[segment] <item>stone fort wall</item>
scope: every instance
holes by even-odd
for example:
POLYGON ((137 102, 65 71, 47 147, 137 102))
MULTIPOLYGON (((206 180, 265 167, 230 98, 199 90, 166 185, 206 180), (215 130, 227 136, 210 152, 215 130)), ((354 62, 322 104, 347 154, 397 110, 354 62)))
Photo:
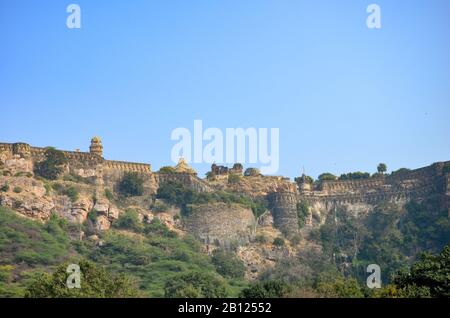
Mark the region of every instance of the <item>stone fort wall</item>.
MULTIPOLYGON (((104 159, 99 155, 88 152, 62 150, 62 151, 67 159, 70 167, 77 168, 93 169, 100 168, 113 169, 126 172, 132 172, 151 173, 151 164, 129 162, 109 160, 104 159)), ((30 159, 34 162, 44 161, 46 148, 38 147, 33 147, 24 143, 0 143, 0 153, 6 159, 18 156, 23 158, 30 159)))

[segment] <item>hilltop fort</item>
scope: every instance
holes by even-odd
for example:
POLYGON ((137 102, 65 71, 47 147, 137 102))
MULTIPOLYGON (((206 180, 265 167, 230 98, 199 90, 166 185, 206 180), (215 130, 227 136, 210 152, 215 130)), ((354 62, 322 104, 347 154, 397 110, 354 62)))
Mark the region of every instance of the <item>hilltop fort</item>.
MULTIPOLYGON (((125 173, 131 172, 139 174, 144 179, 144 196, 151 196, 156 193, 161 183, 171 181, 177 182, 198 192, 208 192, 225 190, 267 200, 269 209, 267 213, 257 219, 250 213, 243 211, 233 215, 232 208, 220 206, 213 208, 198 209, 196 216, 184 224, 205 242, 229 243, 228 237, 251 237, 253 232, 247 229, 270 216, 275 227, 288 237, 299 233, 297 207, 302 202, 308 205, 308 215, 306 219, 306 229, 322 224, 329 212, 338 207, 343 207, 355 215, 368 213, 379 203, 390 202, 402 205, 411 200, 421 200, 430 196, 437 196, 442 207, 448 209, 450 202, 450 185, 449 162, 439 162, 423 168, 363 179, 313 182, 304 176, 298 177, 294 183, 289 178, 274 176, 263 176, 257 169, 251 168, 245 170, 241 164, 236 164, 231 168, 213 165, 207 179, 199 178, 194 170, 182 159, 174 168, 153 172, 150 164, 110 160, 104 159, 102 140, 98 137, 93 137, 88 152, 74 151, 62 151, 67 160, 64 169, 64 174, 90 181, 84 186, 85 190, 103 194, 104 189, 114 189, 125 173), (224 224, 207 225, 213 210, 222 216, 219 220, 224 224), (240 222, 235 222, 236 218, 241 218, 240 222)), ((67 202, 58 197, 50 199, 44 196, 37 181, 32 181, 30 187, 34 188, 35 193, 27 197, 18 193, 0 194, 0 205, 9 206, 28 216, 45 219, 55 210, 62 210, 69 220, 83 222, 90 210, 103 211, 105 215, 98 228, 107 229, 120 212, 120 207, 104 202, 101 197, 94 201, 85 196, 74 202, 67 202)), ((45 148, 35 147, 25 143, 0 143, 0 168, 3 170, 0 183, 14 182, 11 178, 25 175, 33 176, 33 165, 45 159, 45 148)), ((141 206, 145 217, 148 202, 137 202, 133 202, 141 206)), ((21 182, 26 187, 28 181, 25 177, 21 182)))

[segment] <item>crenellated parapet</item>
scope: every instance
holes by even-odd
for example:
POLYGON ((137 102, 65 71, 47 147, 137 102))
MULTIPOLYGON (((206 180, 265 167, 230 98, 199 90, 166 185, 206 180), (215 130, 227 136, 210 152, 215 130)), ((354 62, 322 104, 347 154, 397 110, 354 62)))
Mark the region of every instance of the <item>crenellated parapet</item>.
POLYGON ((147 173, 151 173, 151 166, 150 164, 138 163, 119 161, 104 160, 103 163, 103 168, 116 169, 121 171, 130 172, 147 173))

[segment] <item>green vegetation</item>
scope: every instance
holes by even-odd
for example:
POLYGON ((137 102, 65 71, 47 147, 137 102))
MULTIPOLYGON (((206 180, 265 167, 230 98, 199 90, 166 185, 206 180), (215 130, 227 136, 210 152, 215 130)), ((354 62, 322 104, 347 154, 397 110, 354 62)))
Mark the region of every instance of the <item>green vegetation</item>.
POLYGON ((237 194, 223 191, 207 192, 197 192, 184 186, 176 182, 170 181, 168 182, 162 183, 158 189, 156 197, 177 206, 181 208, 182 215, 188 215, 190 211, 189 205, 194 204, 201 204, 217 202, 232 203, 237 203, 251 209, 256 216, 259 216, 267 210, 267 203, 262 199, 254 199, 242 194, 237 194))
POLYGON ((0 189, 1 192, 8 192, 10 187, 9 186, 6 182, 0 189))
POLYGON ((150 210, 151 208, 152 212, 157 213, 165 212, 169 210, 169 206, 163 202, 159 201, 156 201, 151 205, 150 210))
POLYGON ((377 172, 382 174, 386 173, 387 169, 387 165, 384 163, 380 163, 377 167, 377 172))
POLYGON ((101 247, 91 240, 73 241, 69 239, 70 231, 80 231, 78 226, 68 226, 64 220, 53 215, 45 224, 20 217, 10 210, 0 207, 0 297, 22 297, 26 294, 31 297, 131 297, 136 295, 135 283, 139 291, 139 296, 152 297, 163 297, 166 292, 168 296, 178 293, 173 289, 185 282, 189 282, 186 289, 178 291, 192 295, 193 289, 196 294, 210 297, 235 296, 247 285, 244 281, 224 278, 217 272, 211 258, 201 252, 200 243, 189 235, 181 238, 156 219, 149 224, 144 225, 141 233, 123 235, 113 228, 106 232, 98 233, 102 242, 101 247), (84 260, 90 261, 86 265, 88 286, 84 289, 76 291, 61 289, 61 283, 66 281, 66 263, 80 264, 83 273, 84 260), (43 274, 50 271, 55 274, 43 274), (100 279, 90 279, 96 277, 100 279))
POLYGON ((69 289, 66 282, 68 278, 67 268, 69 263, 63 264, 58 267, 53 274, 42 274, 27 288, 25 296, 32 298, 117 298, 136 297, 140 295, 139 291, 134 280, 122 274, 114 275, 107 272, 104 268, 86 260, 82 260, 77 263, 80 269, 80 284, 81 288, 75 288, 69 289))
POLYGON ((389 282, 393 274, 409 265, 408 259, 413 259, 422 251, 436 252, 442 249, 450 239, 450 221, 446 210, 438 211, 439 203, 437 198, 431 198, 421 203, 411 202, 403 209, 393 204, 381 204, 365 218, 356 219, 343 209, 337 209, 318 230, 312 232, 311 237, 321 243, 326 254, 341 271, 344 275, 351 275, 363 282, 366 276, 365 269, 368 264, 377 264, 383 269, 382 278, 384 282, 389 282), (352 264, 352 267, 345 267, 344 264, 352 264))
POLYGON ((309 207, 307 203, 302 201, 302 202, 297 203, 297 210, 298 224, 299 228, 302 228, 306 223, 306 219, 309 214, 309 207))
POLYGON ((215 266, 218 273, 225 277, 232 278, 240 278, 240 279, 244 278, 245 271, 245 267, 242 261, 232 252, 221 249, 218 249, 213 252, 212 262, 215 266))
POLYGON ((450 162, 446 162, 443 167, 443 173, 450 173, 450 162))
POLYGON ((21 187, 17 186, 13 188, 13 192, 16 193, 21 193, 23 190, 21 187))
POLYGON ((330 173, 321 173, 323 174, 319 175, 318 180, 321 181, 332 181, 337 180, 337 177, 334 175, 330 173))
POLYGON ((238 184, 241 180, 242 176, 238 174, 230 174, 228 177, 228 183, 231 184, 238 184))
POLYGON ((110 202, 114 200, 114 195, 112 191, 110 189, 106 188, 105 187, 104 194, 105 196, 110 202))
POLYGON ((69 197, 72 202, 76 202, 78 200, 79 196, 79 191, 77 187, 70 185, 66 185, 56 182, 51 185, 52 189, 58 194, 61 195, 65 195, 69 197))
POLYGON ((129 172, 124 175, 122 179, 119 183, 118 185, 118 189, 119 193, 126 197, 133 196, 139 196, 143 195, 144 190, 144 186, 143 185, 144 181, 143 179, 138 173, 134 172, 129 172))
POLYGON ((120 229, 125 229, 137 232, 139 233, 143 231, 143 225, 139 218, 138 214, 135 210, 131 209, 127 209, 125 212, 120 215, 116 222, 112 223, 114 227, 120 229))
POLYGON ((175 168, 170 166, 164 166, 159 169, 159 173, 171 174, 175 174, 176 172, 175 168))
POLYGON ((282 237, 278 237, 274 239, 273 244, 273 245, 278 246, 284 246, 285 244, 285 242, 283 238, 282 237))
POLYGON ((50 147, 45 150, 45 160, 42 161, 35 164, 34 172, 36 175, 49 180, 56 180, 63 171, 63 165, 67 163, 67 159, 62 151, 57 150, 54 148, 50 147))
POLYGON ((226 297, 228 293, 227 290, 227 283, 222 279, 209 273, 195 272, 177 275, 172 279, 166 283, 164 296, 170 298, 217 298, 226 297))
POLYGON ((281 280, 272 280, 274 281, 260 282, 256 283, 249 287, 243 290, 239 297, 246 298, 280 298, 288 295, 291 290, 291 288, 288 284, 281 280))

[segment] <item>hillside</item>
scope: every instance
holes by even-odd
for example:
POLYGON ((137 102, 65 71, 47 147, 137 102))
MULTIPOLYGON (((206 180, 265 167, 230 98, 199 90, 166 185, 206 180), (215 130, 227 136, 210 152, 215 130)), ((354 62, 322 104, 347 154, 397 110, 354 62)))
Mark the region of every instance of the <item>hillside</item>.
POLYGON ((255 169, 246 169, 237 164, 231 169, 214 166, 206 179, 201 179, 182 159, 176 167, 165 167, 153 173, 149 164, 105 161, 100 138, 96 137, 91 140, 90 152, 70 152, 47 148, 37 148, 21 143, 0 145, 0 296, 30 296, 27 292, 43 273, 57 272, 61 265, 86 260, 105 269, 113 275, 126 275, 143 297, 170 297, 233 296, 244 295, 255 289, 270 289, 266 283, 282 284, 282 296, 305 297, 341 297, 374 295, 365 286, 367 264, 379 264, 383 282, 392 283, 399 270, 407 268, 417 261, 420 252, 439 253, 450 241, 449 199, 450 195, 450 163, 446 162, 415 170, 406 169, 388 174, 367 175, 359 173, 342 176, 337 180, 316 180, 303 176, 292 182, 288 178, 263 176, 255 169))

